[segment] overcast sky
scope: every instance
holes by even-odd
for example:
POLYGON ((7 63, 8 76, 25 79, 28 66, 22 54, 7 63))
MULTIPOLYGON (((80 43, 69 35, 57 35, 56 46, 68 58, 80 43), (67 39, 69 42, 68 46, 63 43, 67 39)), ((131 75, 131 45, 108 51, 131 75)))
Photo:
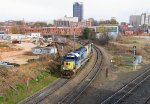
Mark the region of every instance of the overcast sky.
POLYGON ((84 18, 90 18, 92 17, 97 20, 104 19, 109 19, 112 17, 116 17, 119 22, 123 21, 128 22, 129 20, 129 16, 132 14, 142 14, 140 13, 149 11, 150 13, 150 0, 79 0, 81 1, 77 0, 0 0, 0 21, 13 20, 20 20, 24 18, 25 21, 50 21, 48 20, 58 19, 65 16, 65 15, 70 16, 72 16, 73 12, 73 2, 83 2, 84 8, 84 18))

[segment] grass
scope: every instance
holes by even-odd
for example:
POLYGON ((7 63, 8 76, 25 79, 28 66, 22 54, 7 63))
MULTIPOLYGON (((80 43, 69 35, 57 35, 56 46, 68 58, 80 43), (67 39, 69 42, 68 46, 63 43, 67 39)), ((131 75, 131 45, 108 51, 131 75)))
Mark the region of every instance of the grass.
POLYGON ((138 41, 139 39, 134 37, 130 37, 122 36, 118 38, 117 41, 118 43, 125 44, 133 44, 138 43, 138 41))
POLYGON ((42 73, 38 75, 37 76, 36 78, 29 81, 29 86, 27 89, 26 85, 20 83, 16 84, 16 89, 17 89, 16 91, 12 89, 9 89, 5 91, 5 95, 4 97, 0 97, 0 101, 1 103, 3 102, 5 104, 15 104, 19 102, 29 96, 30 96, 41 89, 48 85, 57 79, 58 79, 59 76, 56 74, 49 74, 49 72, 45 71, 44 72, 40 72, 42 73))
MULTIPOLYGON (((117 60, 117 57, 120 57, 121 61, 121 64, 116 65, 116 69, 118 69, 118 71, 128 72, 133 71, 133 55, 132 54, 128 54, 128 55, 122 53, 117 55, 118 54, 115 55, 114 56, 112 51, 109 51, 111 55, 112 54, 114 58, 115 56, 117 60)), ((138 67, 141 67, 142 65, 143 64, 139 64, 138 67)), ((114 65, 115 65, 115 64, 114 63, 114 65)))
POLYGON ((0 96, 0 104, 2 104, 3 100, 3 98, 4 97, 0 96))

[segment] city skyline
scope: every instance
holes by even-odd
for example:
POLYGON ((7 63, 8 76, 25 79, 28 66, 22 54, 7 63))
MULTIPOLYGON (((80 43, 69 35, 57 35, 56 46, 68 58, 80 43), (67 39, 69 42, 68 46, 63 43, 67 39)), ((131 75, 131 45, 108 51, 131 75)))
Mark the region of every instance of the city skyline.
POLYGON ((149 7, 150 1, 146 0, 126 0, 126 2, 124 2, 120 0, 112 0, 114 1, 106 0, 99 0, 101 1, 93 0, 68 0, 59 1, 57 0, 54 1, 50 0, 38 0, 38 3, 37 0, 13 0, 7 0, 3 1, 1 0, 0 7, 1 8, 0 11, 1 15, 0 17, 0 21, 15 20, 19 20, 23 19, 26 21, 48 21, 60 18, 66 15, 69 17, 72 17, 73 11, 72 12, 73 7, 72 6, 74 2, 83 2, 84 6, 84 19, 91 18, 93 18, 97 20, 104 19, 104 20, 109 19, 112 17, 116 17, 116 19, 120 22, 129 22, 129 19, 130 15, 135 14, 140 14, 149 10, 149 7))

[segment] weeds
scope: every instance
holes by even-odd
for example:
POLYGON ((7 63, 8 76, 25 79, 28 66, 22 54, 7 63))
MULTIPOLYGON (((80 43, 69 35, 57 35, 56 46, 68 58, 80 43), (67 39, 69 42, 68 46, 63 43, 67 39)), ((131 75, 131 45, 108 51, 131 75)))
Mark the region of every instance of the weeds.
POLYGON ((55 76, 50 74, 46 71, 41 72, 39 75, 36 75, 38 76, 34 79, 32 79, 28 82, 30 83, 28 88, 26 85, 20 83, 16 84, 16 87, 17 91, 10 89, 9 89, 5 91, 5 95, 3 99, 3 96, 1 99, 0 97, 0 101, 8 104, 15 104, 29 96, 38 91, 42 88, 48 85, 58 78, 59 77, 55 77, 55 76))

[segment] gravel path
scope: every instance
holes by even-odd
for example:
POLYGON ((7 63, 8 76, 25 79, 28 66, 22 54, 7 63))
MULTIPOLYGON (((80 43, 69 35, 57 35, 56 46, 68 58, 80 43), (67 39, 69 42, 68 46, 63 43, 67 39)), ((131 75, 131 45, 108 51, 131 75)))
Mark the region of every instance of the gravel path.
POLYGON ((57 91, 53 94, 47 97, 42 101, 38 104, 55 104, 59 102, 57 101, 59 101, 71 91, 72 91, 72 89, 76 87, 84 78, 91 70, 94 65, 92 64, 95 63, 96 53, 95 51, 92 57, 88 63, 87 62, 85 67, 84 65, 84 67, 76 77, 71 80, 66 84, 63 86, 57 91))
POLYGON ((105 61, 102 67, 102 70, 97 77, 89 87, 80 97, 75 103, 76 104, 97 104, 95 103, 100 102, 104 101, 104 100, 115 92, 120 88, 133 79, 141 73, 145 71, 145 69, 139 70, 132 72, 119 72, 117 73, 108 66, 110 66, 109 62, 110 64, 110 56, 108 55, 106 50, 105 50, 101 47, 100 47, 103 53, 104 57, 104 61, 105 61), (108 69, 108 74, 109 72, 107 79, 106 76, 106 69, 108 69))

